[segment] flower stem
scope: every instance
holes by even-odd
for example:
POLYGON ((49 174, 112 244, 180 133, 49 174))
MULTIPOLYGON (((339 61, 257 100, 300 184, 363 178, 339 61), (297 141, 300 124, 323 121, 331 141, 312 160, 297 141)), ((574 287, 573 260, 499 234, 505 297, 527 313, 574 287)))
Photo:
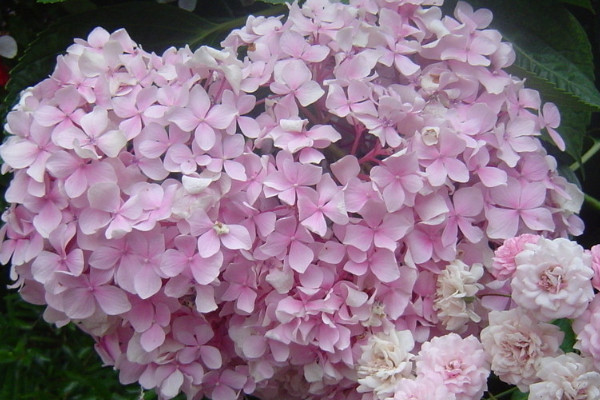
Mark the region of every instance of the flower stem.
POLYGON ((576 162, 570 165, 569 169, 572 171, 576 171, 578 169, 597 153, 600 149, 600 140, 596 140, 590 149, 581 157, 581 161, 576 162))
POLYGON ((600 200, 599 200, 594 197, 587 194, 584 194, 584 199, 594 210, 599 211, 600 211, 600 200))
POLYGON ((488 392, 489 397, 483 400, 496 400, 510 394, 515 391, 516 391, 517 387, 513 387, 513 388, 507 390, 500 393, 496 395, 492 395, 494 394, 488 392))
POLYGON ((507 294, 495 293, 486 293, 484 294, 478 295, 478 297, 483 298, 483 297, 492 296, 502 297, 511 298, 511 295, 507 294))

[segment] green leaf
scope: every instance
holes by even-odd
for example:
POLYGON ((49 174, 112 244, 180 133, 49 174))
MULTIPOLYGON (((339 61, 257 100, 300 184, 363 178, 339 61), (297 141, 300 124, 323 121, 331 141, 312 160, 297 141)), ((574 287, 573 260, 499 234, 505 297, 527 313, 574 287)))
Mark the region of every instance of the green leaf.
POLYGON ((39 3, 44 4, 58 3, 68 1, 66 0, 36 0, 38 4, 39 3))
POLYGON ((0 116, 2 120, 15 102, 21 90, 37 83, 50 74, 56 62, 56 56, 63 53, 76 37, 85 38, 93 28, 100 26, 109 31, 125 28, 133 39, 148 51, 154 51, 159 53, 172 46, 181 47, 188 45, 194 49, 203 44, 215 45, 231 28, 243 24, 245 19, 228 20, 218 23, 202 18, 195 14, 182 10, 177 7, 153 2, 127 2, 65 17, 41 33, 27 48, 16 66, 11 72, 11 79, 6 86, 7 94, 0 116))
POLYGON ((511 400, 527 400, 529 395, 529 393, 525 393, 518 391, 520 390, 516 390, 512 393, 511 398, 511 400))
POLYGON ((517 58, 512 70, 521 76, 530 78, 534 75, 537 79, 552 85, 546 89, 547 95, 555 98, 564 96, 572 102, 580 102, 589 109, 600 110, 600 93, 596 88, 593 81, 569 58, 551 47, 535 36, 517 33, 503 35, 512 43, 517 54, 517 58))
POLYGON ((572 328, 572 321, 566 318, 562 318, 553 321, 552 324, 557 325, 564 334, 564 338, 562 343, 560 347, 562 351, 566 353, 574 351, 574 345, 576 341, 576 335, 572 328))

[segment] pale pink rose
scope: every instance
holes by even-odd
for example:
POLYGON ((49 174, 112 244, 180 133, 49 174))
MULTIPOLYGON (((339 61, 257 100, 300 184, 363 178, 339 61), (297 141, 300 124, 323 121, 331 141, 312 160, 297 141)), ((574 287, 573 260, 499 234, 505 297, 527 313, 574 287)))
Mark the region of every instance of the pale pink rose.
POLYGON ((582 354, 591 356, 597 368, 600 368, 600 295, 596 295, 585 312, 573 321, 572 327, 577 336, 577 341, 574 347, 582 352, 582 354))
POLYGON ((563 238, 551 239, 540 238, 536 244, 527 244, 524 250, 515 257, 517 269, 511 283, 513 291, 512 298, 519 306, 531 310, 541 319, 548 321, 559 318, 576 318, 584 312, 594 295, 591 280, 593 276, 593 271, 591 267, 591 256, 585 253, 583 248, 575 242, 563 238))
POLYGON ((541 381, 530 386, 529 400, 600 400, 600 373, 594 370, 591 360, 574 353, 568 353, 555 357, 545 357, 541 359, 537 374, 541 381))
POLYGON ((487 378, 490 372, 490 366, 482 345, 477 338, 471 335, 464 339, 454 332, 444 336, 435 337, 423 344, 416 360, 417 377, 423 376, 428 377, 436 376, 440 378, 443 385, 447 388, 449 392, 455 394, 457 400, 480 399, 487 387, 487 378))
POLYGON ((403 379, 399 381, 394 395, 393 400, 455 400, 456 396, 451 392, 448 389, 441 380, 439 376, 434 375, 432 376, 423 376, 412 379, 403 379))
POLYGON ((506 311, 491 311, 489 315, 489 325, 481 331, 480 337, 484 348, 491 362, 491 369, 502 381, 518 386, 521 391, 526 392, 529 385, 537 381, 536 372, 536 364, 541 357, 554 356, 560 352, 559 347, 562 342, 564 335, 557 326, 547 323, 538 321, 521 308, 517 308, 506 311))
POLYGON ((397 383, 400 379, 412 376, 413 362, 414 355, 410 353, 414 346, 414 340, 411 331, 407 330, 399 331, 392 330, 392 331, 380 333, 370 336, 366 345, 362 346, 362 353, 358 363, 357 371, 359 385, 357 391, 361 393, 374 392, 378 399, 393 395, 397 383))
POLYGON ((505 280, 512 277, 516 269, 515 259, 516 255, 523 251, 527 243, 536 243, 540 237, 539 235, 525 234, 512 238, 506 239, 503 244, 494 253, 492 268, 491 274, 498 280, 505 280))
POLYGON ((594 272, 594 275, 592 279, 592 284, 595 289, 600 290, 600 245, 594 245, 589 251, 592 257, 591 266, 594 272))
POLYGON ((448 330, 461 332, 467 329, 467 323, 471 321, 478 322, 482 319, 474 310, 474 302, 476 293, 483 288, 483 284, 477 283, 484 273, 482 264, 474 264, 470 267, 460 260, 454 260, 441 272, 437 279, 437 285, 436 294, 434 302, 434 309, 442 323, 448 330))

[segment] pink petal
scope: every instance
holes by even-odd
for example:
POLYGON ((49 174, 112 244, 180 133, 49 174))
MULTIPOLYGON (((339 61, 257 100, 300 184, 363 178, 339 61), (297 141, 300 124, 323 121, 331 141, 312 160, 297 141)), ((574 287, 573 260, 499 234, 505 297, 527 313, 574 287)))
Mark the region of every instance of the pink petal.
POLYGON ((87 195, 90 206, 95 209, 113 213, 117 212, 121 206, 121 192, 119 186, 114 183, 106 182, 104 183, 98 183, 91 186, 88 190, 87 195))
POLYGON ((301 105, 305 107, 315 102, 322 97, 325 92, 317 82, 313 81, 308 81, 303 84, 295 93, 296 97, 301 105))
POLYGON ((488 236, 493 239, 507 239, 515 236, 518 230, 519 222, 519 213, 517 210, 505 209, 492 207, 486 211, 486 217, 488 220, 488 226, 486 231, 488 236))
POLYGON ((211 283, 219 276, 220 270, 223 266, 223 254, 219 251, 213 256, 206 258, 194 257, 190 267, 193 276, 197 283, 203 285, 207 285, 211 283))
POLYGON ((194 114, 191 110, 182 108, 177 108, 173 110, 169 116, 169 120, 177 125, 181 129, 186 132, 190 132, 194 130, 198 125, 200 121, 194 114))
POLYGON ((208 151, 213 148, 216 142, 216 134, 213 128, 209 124, 202 122, 197 127, 194 134, 195 140, 201 150, 208 151))
POLYGON ((127 315, 127 317, 136 332, 142 332, 148 330, 151 326, 154 320, 154 308, 151 302, 150 301, 146 302, 138 302, 132 310, 127 315))
POLYGON ((173 373, 168 376, 160 385, 160 391, 162 395, 169 399, 175 397, 180 391, 180 389, 183 384, 184 380, 184 376, 182 372, 177 368, 173 373))
POLYGON ((237 393, 233 389, 226 385, 221 384, 215 387, 209 397, 213 400, 237 400, 239 397, 237 393))
POLYGON ((373 242, 374 233, 369 227, 362 225, 353 224, 346 227, 346 233, 343 242, 344 244, 353 246, 363 251, 367 251, 371 246, 373 242))
POLYGON ((256 335, 252 335, 244 339, 242 343, 242 351, 245 357, 252 359, 256 359, 261 357, 265 353, 267 348, 267 344, 265 338, 261 336, 256 335))
POLYGON ((433 187, 434 186, 441 186, 445 182, 447 175, 447 171, 443 161, 440 159, 436 159, 433 163, 426 167, 426 176, 433 187))
POLYGON ((215 230, 211 228, 203 234, 199 236, 198 241, 198 251, 201 256, 205 258, 210 257, 214 255, 219 251, 221 246, 221 242, 215 230))
POLYGON ((112 158, 116 157, 125 146, 128 141, 124 134, 119 130, 112 130, 105 133, 97 139, 97 145, 100 150, 107 156, 112 158))
POLYGON ((47 201, 42 208, 38 213, 33 219, 33 224, 40 235, 45 238, 48 238, 51 233, 58 227, 62 219, 62 212, 53 202, 47 201))
POLYGON ((16 139, 12 140, 10 139, 0 147, 0 155, 5 163, 15 169, 20 169, 28 167, 34 160, 40 150, 39 149, 36 143, 26 140, 16 139))
POLYGON ((466 239, 473 243, 478 243, 483 237, 483 231, 479 227, 472 225, 469 221, 462 219, 458 219, 458 225, 463 233, 466 239))
POLYGON ((469 179, 469 172, 465 164, 461 161, 457 159, 449 158, 444 159, 444 165, 446 168, 448 176, 453 180, 457 182, 467 182, 469 179))
POLYGON ((131 305, 125 292, 121 289, 114 286, 105 285, 96 288, 93 292, 95 299, 102 310, 108 315, 118 315, 127 312, 131 309, 131 305))
POLYGON ((146 299, 150 297, 158 292, 162 286, 162 282, 161 278, 157 275, 151 266, 147 265, 140 265, 134 279, 134 287, 137 293, 142 299, 146 299))
POLYGON ((48 105, 42 105, 37 109, 36 109, 33 115, 36 122, 40 125, 46 127, 50 127, 55 125, 63 121, 66 117, 65 113, 56 107, 48 105))
POLYGON ((424 232, 422 230, 416 229, 409 234, 406 239, 411 256, 413 261, 418 264, 423 263, 431 259, 433 252, 433 245, 429 236, 424 232))
POLYGON ((398 265, 393 252, 385 249, 377 249, 369 259, 370 269, 380 281, 385 283, 394 281, 400 277, 398 265))
POLYGON ((73 172, 65 181, 65 186, 64 184, 65 191, 68 196, 73 199, 78 197, 84 193, 88 186, 88 182, 86 174, 84 170, 80 168, 73 172))
POLYGON ((94 107, 93 111, 81 117, 80 124, 86 134, 92 138, 96 138, 100 136, 105 130, 108 125, 108 114, 106 110, 98 107, 94 107))
POLYGON ((227 175, 231 178, 235 180, 242 181, 246 181, 247 179, 245 168, 243 165, 238 162, 233 161, 229 160, 224 160, 224 169, 227 175))
POLYGON ((214 105, 206 117, 205 121, 211 126, 217 129, 224 129, 228 127, 233 122, 236 115, 237 111, 236 109, 229 105, 214 105))
POLYGON ((213 369, 219 369, 222 365, 222 357, 220 351, 215 347, 206 345, 204 346, 200 346, 200 356, 203 362, 208 368, 213 369))
POLYGON ((236 301, 236 305, 238 309, 244 312, 249 314, 253 312, 255 307, 255 302, 257 295, 255 291, 249 288, 244 288, 239 294, 236 301))
POLYGON ((83 271, 85 266, 84 261, 84 257, 82 249, 76 248, 69 252, 64 260, 64 262, 68 270, 73 276, 77 276, 81 275, 83 271))
POLYGON ((530 229, 535 230, 544 230, 548 231, 553 232, 555 227, 552 216, 551 212, 546 208, 533 208, 535 209, 521 210, 520 215, 524 222, 530 229))
POLYGON ((62 292, 63 305, 65 313, 69 318, 76 319, 84 319, 90 317, 96 309, 96 304, 92 293, 86 288, 69 288, 63 294, 62 292))
POLYGON ((484 186, 489 187, 494 187, 506 184, 507 180, 507 176, 506 172, 498 168, 492 167, 482 167, 477 170, 477 174, 481 180, 484 186))
POLYGON ((142 333, 140 337, 140 343, 142 347, 146 352, 150 352, 154 350, 164 343, 165 337, 165 333, 162 327, 155 323, 147 330, 142 333))
POLYGON ((188 261, 188 256, 177 250, 173 249, 167 249, 161 258, 161 262, 160 269, 163 273, 169 277, 173 277, 179 275, 186 268, 188 261))
POLYGON ((217 309, 217 305, 215 301, 214 288, 211 286, 196 286, 196 297, 195 302, 197 311, 201 313, 207 313, 213 311, 217 309))
POLYGON ((364 262, 356 262, 352 260, 348 260, 344 265, 343 270, 349 272, 354 275, 359 276, 363 276, 368 270, 368 263, 364 262))
POLYGON ((302 273, 306 270, 308 266, 313 260, 314 254, 311 248, 301 242, 295 241, 291 243, 288 257, 288 261, 291 268, 300 273, 302 273))
POLYGON ((221 241, 226 248, 233 250, 243 249, 248 250, 252 247, 252 242, 249 234, 246 228, 241 225, 227 225, 229 232, 221 236, 221 241))

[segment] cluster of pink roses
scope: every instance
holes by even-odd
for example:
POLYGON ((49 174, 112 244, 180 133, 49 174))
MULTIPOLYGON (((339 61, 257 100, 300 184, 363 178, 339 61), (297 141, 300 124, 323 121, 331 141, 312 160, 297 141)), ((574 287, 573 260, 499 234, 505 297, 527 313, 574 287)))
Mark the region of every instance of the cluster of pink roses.
MULTIPOLYGON (((103 361, 119 370, 122 383, 137 382, 168 400, 182 391, 191 399, 234 400, 243 392, 267 399, 398 399, 411 398, 478 399, 484 392, 491 365, 477 336, 487 324, 487 313, 476 294, 506 291, 506 286, 483 288, 493 281, 492 253, 502 241, 526 232, 558 237, 581 233, 581 191, 556 173, 556 161, 545 152, 538 137, 545 132, 561 149, 565 146, 555 130, 560 120, 556 107, 503 70, 515 60, 511 46, 490 28, 491 13, 459 2, 454 17, 444 16, 434 0, 352 0, 349 5, 320 0, 290 5, 289 17, 249 17, 246 26, 229 34, 221 49, 170 49, 160 56, 140 49, 122 29, 111 34, 100 28, 68 48, 50 77, 22 94, 5 127, 11 135, 0 148, 4 171, 15 174, 5 196, 11 207, 4 213, 0 262, 11 263, 15 285, 27 301, 46 305, 45 320, 62 325, 72 321, 95 338, 103 361)), ((566 314, 587 309, 588 294, 556 304, 566 314)), ((513 293, 525 303, 533 295, 526 277, 513 293)), ((544 269, 549 286, 562 272, 544 269)), ((587 272, 577 274, 577 279, 591 279, 587 272)), ((512 277, 506 266, 499 273, 512 277)))
POLYGON ((496 288, 491 297, 502 296, 503 292, 510 295, 510 300, 495 302, 496 309, 488 313, 488 324, 480 333, 481 341, 491 363, 491 369, 502 381, 517 386, 522 392, 529 392, 529 399, 600 399, 600 347, 597 339, 600 323, 596 318, 600 295, 596 295, 594 289, 600 290, 597 280, 599 269, 600 246, 595 246, 590 250, 584 250, 579 244, 564 238, 548 239, 540 236, 525 234, 507 240, 496 250, 491 272, 498 280, 488 285, 496 288), (564 335, 557 325, 550 323, 561 318, 571 319, 576 339, 575 347, 580 353, 569 352, 565 354, 560 348, 564 335))

